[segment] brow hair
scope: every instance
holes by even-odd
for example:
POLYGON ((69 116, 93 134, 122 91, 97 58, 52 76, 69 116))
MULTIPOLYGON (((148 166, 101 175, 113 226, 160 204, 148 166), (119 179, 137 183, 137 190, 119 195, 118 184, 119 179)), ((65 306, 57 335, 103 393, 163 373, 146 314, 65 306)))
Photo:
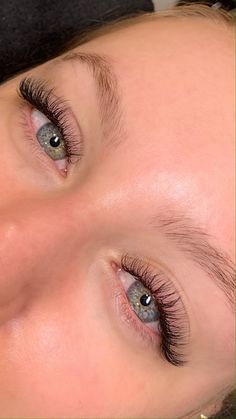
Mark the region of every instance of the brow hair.
POLYGON ((235 296, 235 266, 228 254, 211 243, 212 239, 210 234, 200 227, 196 227, 192 219, 183 214, 176 215, 171 213, 167 210, 164 214, 163 211, 152 220, 152 222, 165 236, 176 244, 179 249, 183 252, 207 274, 225 294, 231 307, 234 308, 235 296))
MULTIPOLYGON (((212 239, 210 235, 201 228, 195 226, 191 219, 183 215, 174 215, 167 217, 162 215, 155 218, 156 225, 163 231, 168 238, 175 242, 178 247, 182 251, 207 273, 222 290, 225 294, 231 306, 234 305, 235 295, 235 272, 234 263, 224 251, 216 247, 211 243, 212 239)), ((117 130, 121 132, 121 112, 119 91, 117 81, 112 69, 111 64, 107 58, 93 53, 73 52, 69 52, 61 60, 76 60, 86 64, 92 71, 93 75, 97 82, 100 97, 101 119, 106 129, 104 133, 105 137, 112 132, 113 138, 117 140, 117 130)), ((225 11, 217 9, 213 9, 203 5, 195 4, 176 7, 154 14, 145 15, 112 24, 107 28, 109 32, 124 25, 141 22, 144 19, 155 19, 159 17, 203 17, 231 25, 234 23, 234 17, 225 11)), ((102 28, 92 34, 92 38, 97 38, 101 29, 100 35, 104 34, 104 28, 102 28)), ((86 42, 81 40, 80 44, 86 42)))
POLYGON ((86 65, 92 74, 96 82, 99 101, 99 109, 104 138, 109 139, 109 143, 114 144, 121 136, 125 138, 125 132, 121 123, 122 115, 121 106, 120 104, 121 100, 118 87, 118 82, 109 60, 106 56, 94 53, 70 52, 61 58, 62 61, 76 61, 86 65))

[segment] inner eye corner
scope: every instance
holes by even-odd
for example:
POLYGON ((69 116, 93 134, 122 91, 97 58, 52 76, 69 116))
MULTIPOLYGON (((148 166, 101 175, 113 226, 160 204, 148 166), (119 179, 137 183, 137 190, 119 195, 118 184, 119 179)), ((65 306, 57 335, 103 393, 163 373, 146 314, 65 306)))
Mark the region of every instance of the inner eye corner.
POLYGON ((110 264, 112 268, 116 273, 121 271, 122 269, 121 264, 116 261, 112 260, 110 263, 110 264))

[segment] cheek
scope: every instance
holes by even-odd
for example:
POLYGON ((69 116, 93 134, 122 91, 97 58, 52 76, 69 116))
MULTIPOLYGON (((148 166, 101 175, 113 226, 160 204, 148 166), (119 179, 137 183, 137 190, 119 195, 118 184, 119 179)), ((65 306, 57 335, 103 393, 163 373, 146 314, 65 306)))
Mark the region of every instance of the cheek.
MULTIPOLYGON (((139 416, 143 401, 139 394, 143 394, 145 370, 141 357, 136 355, 134 351, 125 345, 122 339, 112 327, 104 300, 101 282, 89 276, 87 266, 95 257, 92 250, 95 237, 91 223, 87 224, 83 222, 83 209, 81 204, 81 224, 72 222, 54 201, 52 209, 49 200, 45 205, 29 202, 23 207, 6 214, 2 217, 0 226, 3 239, 0 244, 0 253, 2 261, 0 319, 0 368, 1 372, 0 395, 2 410, 6 413, 36 416, 97 416, 100 411, 102 416, 116 416, 121 411, 123 416, 130 412, 139 416), (74 234, 74 225, 78 226, 78 234, 74 234), (14 407, 10 400, 14 396, 14 407), (54 213, 53 222, 49 221, 54 213)), ((101 274, 96 279, 102 280, 101 274)))
MULTIPOLYGON (((64 290, 64 296, 60 293, 46 301, 45 299, 33 307, 23 319, 13 321, 9 324, 5 334, 8 338, 8 349, 6 343, 2 358, 3 364, 8 365, 8 373, 4 375, 4 394, 11 392, 16 397, 14 405, 23 416, 25 412, 33 416, 41 416, 46 415, 50 417, 75 416, 85 417, 106 416, 111 417, 130 414, 139 416, 140 412, 144 409, 145 387, 145 367, 143 370, 141 358, 124 346, 122 341, 111 328, 106 316, 106 309, 101 307, 100 296, 96 296, 99 302, 85 305, 78 303, 80 297, 83 301, 86 296, 86 291, 80 288, 80 293, 68 295, 68 290, 64 290)), ((149 364, 147 371, 151 369, 149 364)))
MULTIPOLYGON (((22 174, 26 168, 26 162, 20 159, 16 149, 13 145, 12 133, 15 131, 19 134, 19 120, 17 127, 12 115, 16 115, 16 110, 12 103, 8 101, 7 97, 3 96, 0 100, 0 113, 1 117, 0 126, 0 141, 1 145, 0 184, 1 195, 0 208, 5 207, 11 200, 15 199, 15 194, 22 189, 22 174)), ((17 140, 20 140, 19 135, 17 140)))
MULTIPOLYGON (((0 125, 0 137, 1 149, 1 153, 0 176, 0 187, 1 195, 0 206, 0 210, 7 206, 16 199, 16 194, 21 188, 19 165, 17 165, 17 155, 14 149, 11 144, 11 141, 9 137, 9 131, 7 128, 7 124, 4 120, 0 125)), ((0 106, 0 113, 2 116, 2 110, 0 106)))

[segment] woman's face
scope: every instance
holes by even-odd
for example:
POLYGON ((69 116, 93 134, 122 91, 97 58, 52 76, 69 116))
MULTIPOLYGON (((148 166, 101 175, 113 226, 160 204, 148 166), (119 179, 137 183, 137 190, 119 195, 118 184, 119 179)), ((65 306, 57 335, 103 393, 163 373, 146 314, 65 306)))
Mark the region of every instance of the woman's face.
POLYGON ((233 381, 233 313, 229 299, 231 292, 231 265, 226 255, 232 256, 233 244, 233 79, 233 31, 219 24, 204 19, 190 19, 181 20, 169 19, 143 23, 113 32, 82 45, 62 58, 57 58, 10 81, 0 88, 1 139, 0 176, 1 199, 0 206, 0 255, 1 265, 0 288, 0 393, 1 417, 191 417, 202 409, 204 414, 227 392, 233 381))

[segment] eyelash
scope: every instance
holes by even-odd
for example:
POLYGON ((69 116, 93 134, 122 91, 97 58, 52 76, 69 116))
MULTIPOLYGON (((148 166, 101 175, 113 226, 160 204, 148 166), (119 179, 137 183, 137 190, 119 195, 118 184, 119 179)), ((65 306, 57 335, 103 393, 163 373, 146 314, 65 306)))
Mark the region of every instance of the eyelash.
POLYGON ((56 96, 53 88, 49 88, 45 82, 39 80, 35 80, 29 77, 22 80, 19 85, 18 92, 19 98, 39 111, 47 117, 58 129, 64 140, 68 164, 72 164, 80 160, 83 154, 83 145, 82 136, 77 134, 73 129, 70 119, 72 115, 70 110, 67 106, 65 100, 56 96))
MULTIPOLYGON (((161 332, 161 351, 166 360, 173 365, 177 366, 181 366, 185 364, 184 356, 181 352, 181 348, 185 346, 187 337, 187 333, 186 315, 176 290, 173 290, 173 284, 162 274, 153 274, 151 268, 144 262, 136 258, 130 258, 127 254, 121 258, 121 268, 143 284, 151 293, 156 302, 160 316, 159 320, 161 332)), ((54 94, 54 88, 48 88, 47 83, 29 78, 24 78, 20 83, 18 93, 19 97, 46 116, 57 128, 61 134, 65 143, 68 162, 70 164, 77 162, 83 155, 83 146, 82 135, 78 140, 78 136, 71 127, 69 120, 70 111, 66 105, 65 101, 54 94)), ((134 318, 136 318, 136 327, 146 335, 147 329, 134 313, 134 318)), ((127 309, 127 305, 131 304, 127 300, 124 309, 126 317, 128 316, 127 311, 130 313, 131 308, 127 309)))
MULTIPOLYGON (((160 316, 159 320, 161 332, 161 352, 168 362, 175 366, 182 366, 186 363, 183 352, 181 354, 181 349, 186 345, 187 341, 188 329, 186 319, 186 314, 181 299, 176 290, 174 290, 171 281, 162 273, 154 274, 146 263, 136 258, 132 258, 126 255, 121 258, 121 268, 143 284, 143 286, 150 290, 151 293, 156 302, 160 316)), ((135 314, 137 318, 137 322, 141 324, 143 328, 147 329, 139 319, 135 314)), ((127 301, 129 305, 131 304, 127 301)))

